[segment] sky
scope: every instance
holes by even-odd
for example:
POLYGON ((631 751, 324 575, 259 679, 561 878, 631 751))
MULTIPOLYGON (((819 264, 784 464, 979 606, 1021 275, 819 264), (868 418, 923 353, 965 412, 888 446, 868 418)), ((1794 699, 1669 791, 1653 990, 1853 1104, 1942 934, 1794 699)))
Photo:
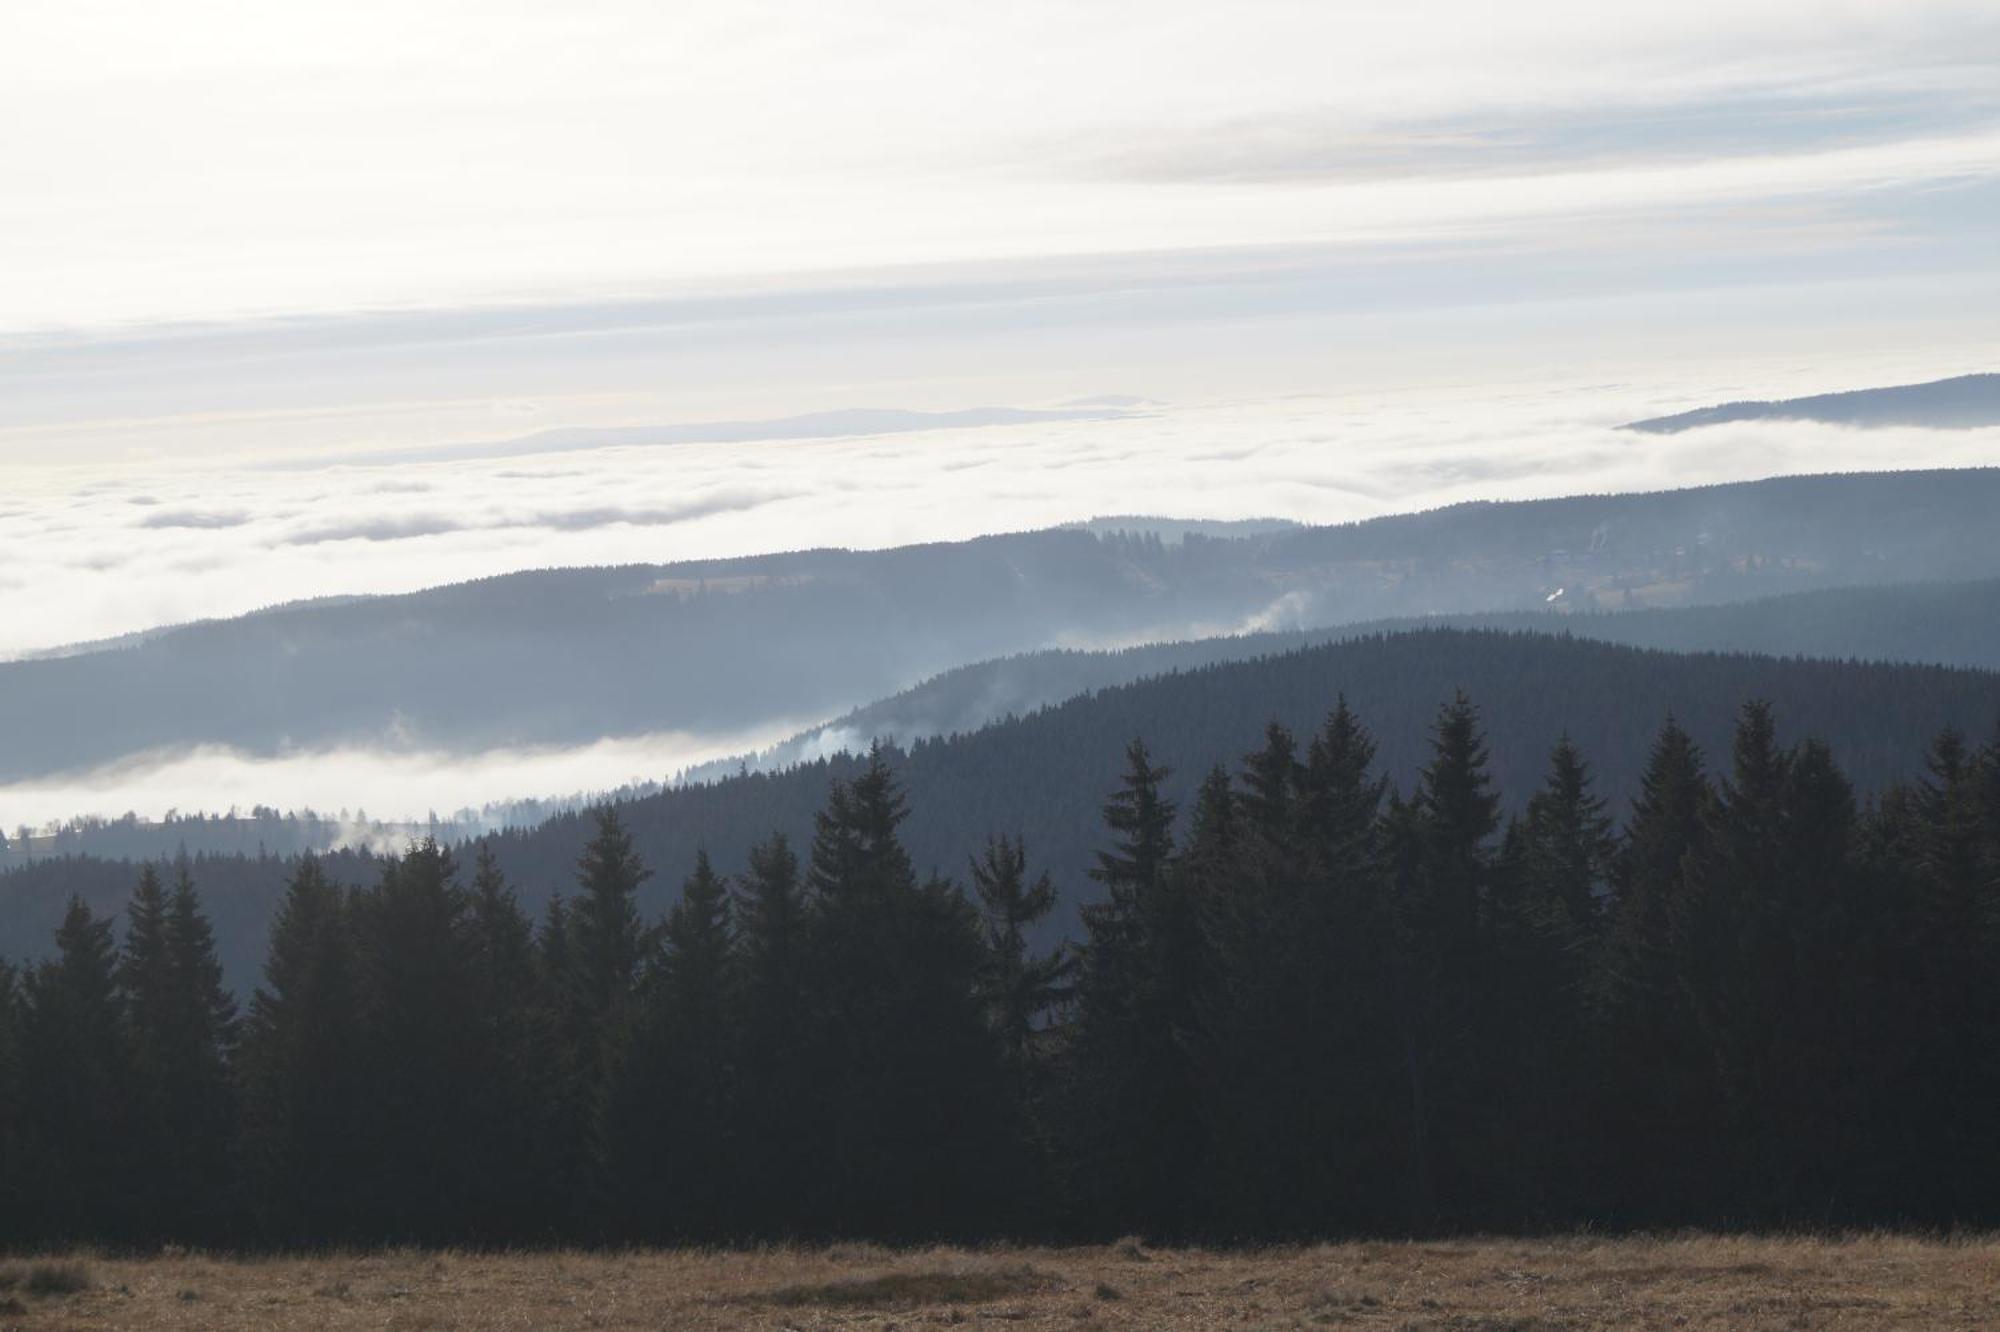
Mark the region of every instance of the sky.
POLYGON ((1453 501, 2000 458, 1990 435, 1746 427, 1693 439, 1636 439, 1618 422, 1729 398, 1771 397, 2000 369, 2000 8, 1989 0, 1280 3, 749 3, 10 0, 0 62, 0 510, 0 657, 305 596, 400 590, 518 568, 957 537, 1122 511, 1332 521, 1453 501), (827 439, 783 419, 855 408, 1049 412, 984 425, 827 439), (647 428, 684 441, 716 422, 763 422, 728 439, 539 450, 517 442, 542 432, 647 428))

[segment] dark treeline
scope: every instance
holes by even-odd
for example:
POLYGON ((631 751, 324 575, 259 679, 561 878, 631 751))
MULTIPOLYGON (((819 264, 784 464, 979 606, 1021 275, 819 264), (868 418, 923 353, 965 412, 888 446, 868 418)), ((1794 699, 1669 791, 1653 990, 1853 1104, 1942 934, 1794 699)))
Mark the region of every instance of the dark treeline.
POLYGON ((1557 743, 1538 788, 1504 817, 1477 711, 1461 694, 1435 716, 1426 764, 1406 791, 1381 777, 1373 739, 1344 701, 1307 737, 1275 724, 1237 766, 1203 775, 1181 820, 1162 769, 1140 741, 1107 803, 1080 945, 1039 948, 1035 930, 1058 896, 1017 835, 988 839, 959 882, 918 874, 902 842, 904 796, 882 756, 832 786, 806 847, 774 835, 728 878, 697 855, 671 913, 649 922, 636 904, 648 872, 614 810, 603 810, 569 888, 532 921, 488 852, 465 866, 432 841, 383 862, 372 886, 338 887, 313 858, 297 863, 273 929, 262 984, 241 1011, 225 990, 194 878, 142 870, 123 932, 75 902, 45 963, 0 974, 0 1242, 435 1243, 714 1241, 788 1237, 1146 1236, 1217 1239, 1597 1225, 1994 1224, 2000 1207, 2000 736, 1980 747, 1949 731, 1930 742, 1924 778, 1861 803, 1821 742, 1780 745, 1766 704, 1742 709, 1729 754, 1709 757, 1671 720, 1656 734, 1639 794, 1616 825, 1575 745, 1557 743))
MULTIPOLYGON (((1507 814, 1525 812, 1554 736, 1565 731, 1592 760, 1597 790, 1621 811, 1639 791, 1657 719, 1670 712, 1711 755, 1728 751, 1738 700, 1770 699, 1790 738, 1808 734, 1825 740, 1864 800, 1919 775, 1924 739, 1950 727, 1984 737, 2000 722, 2000 674, 1926 666, 1651 651, 1546 635, 1438 630, 1382 635, 1167 674, 1088 694, 969 734, 923 740, 887 754, 913 810, 898 835, 919 871, 962 875, 966 854, 994 830, 1026 830, 1036 862, 1055 877, 1058 906, 1030 932, 1038 947, 1082 939, 1080 907, 1093 890, 1087 875, 1103 839, 1097 806, 1131 736, 1147 736, 1156 762, 1172 770, 1161 790, 1182 811, 1175 835, 1185 836, 1202 774, 1275 718, 1302 735, 1317 729, 1330 698, 1343 693, 1377 735, 1377 771, 1409 790, 1429 759, 1427 733, 1438 700, 1462 687, 1486 709, 1489 767, 1507 814)), ((749 870, 749 849, 779 831, 803 850, 832 781, 852 781, 866 768, 870 729, 848 737, 857 752, 617 802, 640 857, 661 870, 637 895, 642 915, 662 916, 673 906, 698 849, 707 848, 717 871, 733 878, 749 870)), ((290 857, 204 854, 198 843, 188 846, 231 991, 245 1001, 258 980, 276 909, 296 865, 290 857)), ((0 956, 40 960, 74 895, 102 914, 120 912, 137 867, 93 856, 47 859, 0 875, 0 956)), ((596 832, 595 819, 581 811, 486 839, 530 915, 538 919, 596 832)), ((373 884, 382 874, 381 858, 358 849, 323 853, 321 867, 342 884, 373 884)), ((176 847, 164 842, 149 857, 171 879, 176 847)), ((474 848, 452 848, 468 862, 474 848)))

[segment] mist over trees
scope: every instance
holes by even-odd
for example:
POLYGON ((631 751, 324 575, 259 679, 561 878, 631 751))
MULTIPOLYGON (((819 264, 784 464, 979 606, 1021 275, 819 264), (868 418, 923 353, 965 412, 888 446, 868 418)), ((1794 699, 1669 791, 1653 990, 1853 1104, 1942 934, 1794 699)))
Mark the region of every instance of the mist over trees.
POLYGON ((1075 951, 1029 942, 1055 899, 1029 826, 966 847, 963 881, 919 872, 902 840, 909 800, 881 751, 827 788, 804 851, 774 835, 732 876, 698 853, 664 919, 638 908, 649 867, 616 809, 602 809, 562 891, 533 922, 495 859, 422 842, 380 862, 374 883, 343 889, 311 857, 293 864, 255 995, 241 1012, 222 988, 197 878, 137 871, 119 944, 110 919, 74 902, 45 962, 0 972, 0 1233, 5 1243, 504 1243, 1115 1235, 1219 1239, 1598 1225, 1990 1225, 2000 1218, 2000 1043, 2000 734, 1909 736, 1926 754, 1922 776, 1863 801, 1820 740, 1783 741, 1769 703, 1742 704, 1723 752, 1710 753, 1671 717, 1654 731, 1636 796, 1613 807, 1600 792, 1586 746, 1558 737, 1528 791, 1507 799, 1489 761, 1488 714, 1461 692, 1433 712, 1414 781, 1387 780, 1365 714, 1338 697, 1308 732, 1273 722, 1196 780, 1181 819, 1165 765, 1138 739, 1102 781, 1093 895, 1075 951))
MULTIPOLYGON (((2000 675, 1932 667, 1651 652, 1547 636, 1459 631, 1425 631, 1368 638, 1171 674, 1090 695, 968 735, 930 740, 884 755, 914 798, 900 836, 919 872, 959 873, 990 832, 1029 831, 1036 863, 1053 872, 1059 902, 1033 935, 1038 946, 1081 936, 1078 910, 1100 839, 1095 813, 1105 771, 1118 765, 1131 736, 1145 735, 1170 774, 1164 791, 1189 820, 1196 786, 1209 768, 1273 718, 1307 735, 1335 692, 1373 722, 1382 774, 1408 788, 1428 759, 1422 738, 1436 700, 1462 688, 1488 705, 1490 761, 1509 813, 1524 807, 1550 743, 1565 730, 1592 759, 1602 793, 1619 807, 1637 792, 1650 740, 1649 713, 1670 710, 1710 753, 1729 745, 1734 698, 1769 697, 1788 727, 1823 737, 1862 796, 1917 776, 1923 756, 1918 738, 1949 727, 1980 735, 2000 721, 2000 675)), ((639 855, 654 866, 689 866, 704 847, 721 875, 744 872, 750 849, 777 830, 801 850, 809 845, 829 781, 856 777, 866 759, 841 754, 786 770, 679 788, 618 804, 639 855)), ((135 872, 129 863, 78 857, 42 861, 0 876, 0 957, 39 958, 74 893, 100 913, 120 911, 135 872)), ((293 858, 193 855, 231 987, 247 1000, 293 858)), ((595 831, 587 814, 560 814, 535 828, 501 832, 483 840, 537 918, 595 831)), ((343 850, 320 857, 328 875, 343 884, 373 884, 382 872, 381 854, 343 850)), ((674 904, 685 872, 658 873, 637 888, 642 912, 661 916, 674 904)))

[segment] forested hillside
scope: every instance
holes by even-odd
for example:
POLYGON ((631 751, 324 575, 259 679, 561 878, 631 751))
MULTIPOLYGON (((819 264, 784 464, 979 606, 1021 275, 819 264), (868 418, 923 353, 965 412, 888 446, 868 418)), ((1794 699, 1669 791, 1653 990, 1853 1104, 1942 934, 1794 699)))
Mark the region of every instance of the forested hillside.
POLYGON ((2000 424, 2000 374, 1975 374, 1918 384, 1846 391, 1778 401, 1739 401, 1631 423, 1628 429, 1653 433, 1671 433, 1734 421, 1775 419, 1813 421, 1861 427, 1903 425, 1936 428, 1973 428, 2000 424))
POLYGON ((1392 745, 1417 752, 1417 777, 1401 792, 1385 781, 1365 715, 1335 701, 1303 727, 1245 727, 1183 801, 1143 739, 1129 741, 1091 814, 1093 902, 1073 947, 1034 942, 1057 896, 1034 851, 1044 832, 959 844, 960 883, 925 874, 902 840, 922 803, 879 754, 826 788, 804 840, 766 835, 732 876, 701 854, 682 872, 647 864, 615 810, 595 813, 560 898, 532 917, 490 853, 465 862, 428 840, 346 889, 311 858, 289 866, 257 991, 243 1004, 224 991, 199 866, 136 879, 120 944, 110 915, 71 901, 45 963, 0 973, 0 1244, 480 1244, 1157 1237, 1206 1241, 1588 1227, 1987 1227, 2000 1220, 2000 1166, 1991 1123, 2000 1077, 2000 742, 1885 728, 1870 743, 1923 755, 1917 776, 1866 805, 1820 738, 1784 739, 1768 704, 1741 705, 1714 749, 1671 720, 1647 726, 1637 798, 1617 817, 1578 746, 1560 739, 1500 788, 1482 710, 1457 693, 1392 745), (682 884, 664 917, 642 906, 641 886, 660 876, 682 884))
MULTIPOLYGON (((1827 589, 1711 606, 1601 612, 1555 610, 1459 614, 1367 622, 1337 628, 1256 633, 1099 651, 1060 649, 1020 654, 957 668, 772 747, 759 756, 760 766, 780 766, 882 737, 907 746, 922 737, 966 731, 1095 690, 1143 678, 1360 637, 1432 628, 1488 629, 1568 635, 1647 648, 1922 663, 2000 670, 2000 580, 1827 589)), ((696 768, 695 775, 719 778, 736 769, 735 760, 696 768)))
MULTIPOLYGON (((1173 674, 1103 691, 967 735, 919 743, 889 758, 914 798, 905 841, 919 869, 960 874, 966 851, 990 833, 1025 833, 1036 860, 1053 871, 1061 901, 1042 931, 1051 937, 1074 932, 1095 837, 1094 812, 1132 736, 1150 736, 1160 761, 1173 769, 1165 794, 1184 803, 1211 764, 1232 761, 1242 743, 1272 719, 1305 731, 1343 694, 1383 737, 1379 761, 1385 776, 1408 790, 1424 758, 1423 727, 1438 703, 1462 688, 1488 709, 1493 773, 1510 799, 1523 799, 1550 745, 1566 732, 1594 758, 1602 791, 1619 809, 1636 791, 1656 718, 1671 712, 1705 748, 1724 746, 1735 711, 1748 698, 1770 699, 1785 735, 1822 735, 1863 795, 1916 773, 1922 755, 1910 738, 1953 726, 1983 737, 2000 721, 2000 675, 1932 667, 1788 660, 1745 655, 1669 654, 1551 636, 1438 630, 1368 638, 1173 674)), ((862 760, 840 755, 787 769, 676 789, 620 806, 640 854, 662 871, 640 897, 650 913, 669 906, 681 876, 704 846, 723 874, 743 869, 750 846, 774 829, 804 840, 832 779, 853 775, 862 760)), ((45 862, 0 877, 0 956, 41 950, 72 891, 102 910, 129 891, 133 868, 125 863, 84 859, 45 862)), ((288 864, 284 859, 215 857, 197 867, 210 895, 223 957, 233 984, 248 985, 288 864)), ((537 828, 490 839, 499 862, 534 911, 566 880, 589 834, 589 817, 568 814, 537 828)), ((358 886, 375 880, 380 862, 360 853, 340 853, 324 861, 334 880, 358 886)))
MULTIPOLYGON (((1371 622, 1338 628, 1236 635, 1112 650, 1053 649, 989 660, 947 672, 754 754, 690 768, 689 780, 714 781, 733 776, 748 762, 756 770, 783 769, 842 750, 860 751, 879 738, 906 749, 920 739, 969 731, 1089 692, 1153 676, 1379 634, 1438 628, 1466 628, 1561 634, 1658 649, 1718 651, 1926 663, 2000 670, 2000 581, 1827 589, 1714 606, 1609 612, 1549 611, 1451 615, 1371 622)), ((525 828, 602 799, 629 799, 659 789, 657 781, 645 788, 506 802, 420 824, 366 821, 359 815, 261 809, 230 815, 182 815, 166 820, 81 818, 31 836, 0 834, 0 870, 51 855, 84 855, 112 859, 157 859, 178 853, 277 855, 363 845, 386 849, 430 832, 449 843, 501 827, 525 828)))
POLYGON ((1567 606, 1608 609, 1723 602, 1824 586, 2000 576, 1990 517, 2000 509, 2000 469, 1807 477, 1661 493, 1463 506, 1342 526, 1184 539, 1060 530, 874 552, 823 551, 673 565, 526 573, 402 596, 337 599, 165 631, 120 646, 0 665, 0 782, 208 743, 266 756, 332 747, 466 752, 674 731, 733 739, 811 724, 966 663, 1048 646, 1107 645, 1414 615, 1567 606))

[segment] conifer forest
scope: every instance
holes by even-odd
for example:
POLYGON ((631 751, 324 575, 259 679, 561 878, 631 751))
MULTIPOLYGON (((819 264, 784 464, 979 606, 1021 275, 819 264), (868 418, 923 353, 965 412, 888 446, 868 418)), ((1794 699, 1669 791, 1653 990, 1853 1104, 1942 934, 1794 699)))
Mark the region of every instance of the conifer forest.
POLYGON ((738 873, 641 862, 615 805, 599 808, 585 853, 532 920, 484 845, 413 841, 369 882, 337 883, 313 856, 293 865, 253 994, 225 987, 198 881, 189 868, 137 868, 121 920, 73 901, 45 960, 0 970, 0 1245, 710 1244, 823 1239, 1240 1241, 1587 1227, 1976 1226, 2000 1224, 2000 736, 1909 735, 1922 775, 1862 799, 1818 739, 1780 745, 1771 707, 1744 702, 1727 752, 1707 753, 1671 718, 1660 719, 1635 796, 1617 807, 1596 792, 1589 755, 1557 738, 1538 786, 1502 801, 1476 702, 1458 694, 1437 710, 1414 783, 1387 781, 1366 719, 1334 697, 1318 727, 1242 735, 1240 761, 1200 774, 1181 803, 1144 738, 1107 773, 1080 938, 1044 944, 1058 888, 1036 862, 1036 828, 1004 828, 964 850, 958 875, 919 875, 899 835, 910 799, 881 753, 829 784, 807 846, 773 834, 738 873), (685 881, 664 919, 640 914, 640 885, 662 873, 685 881))

